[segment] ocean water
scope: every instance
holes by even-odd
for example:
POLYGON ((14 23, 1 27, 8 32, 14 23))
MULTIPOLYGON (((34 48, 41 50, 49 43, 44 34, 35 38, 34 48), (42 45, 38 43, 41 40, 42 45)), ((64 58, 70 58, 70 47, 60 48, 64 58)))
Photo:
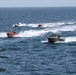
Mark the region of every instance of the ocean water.
POLYGON ((0 8, 0 75, 76 75, 76 7, 61 7, 53 8, 55 7, 50 8, 50 7, 48 8, 0 8), (47 39, 52 33, 56 33, 55 32, 60 34, 61 36, 65 38, 65 41, 63 42, 59 42, 52 44, 48 43, 47 39), (18 35, 12 38, 8 38, 6 33, 11 31, 15 31, 17 34, 18 35), (14 27, 14 24, 17 22, 21 23, 19 27, 14 27), (42 24, 42 28, 41 26, 39 29, 38 24, 42 24))

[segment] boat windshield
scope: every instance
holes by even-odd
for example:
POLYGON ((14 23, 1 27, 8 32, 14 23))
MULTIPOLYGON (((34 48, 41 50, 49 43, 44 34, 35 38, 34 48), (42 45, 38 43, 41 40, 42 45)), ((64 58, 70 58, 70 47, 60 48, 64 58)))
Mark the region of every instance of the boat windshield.
POLYGON ((52 34, 52 37, 61 37, 57 34, 52 34))

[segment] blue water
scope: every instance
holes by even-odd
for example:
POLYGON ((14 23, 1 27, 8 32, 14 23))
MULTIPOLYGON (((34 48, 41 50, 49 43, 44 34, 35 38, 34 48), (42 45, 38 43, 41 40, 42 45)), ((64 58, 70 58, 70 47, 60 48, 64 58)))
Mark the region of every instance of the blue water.
POLYGON ((0 8, 0 75, 76 75, 76 7, 60 7, 54 8, 54 7, 52 8, 0 8), (57 32, 58 33, 63 37, 65 38, 65 41, 63 42, 59 42, 52 44, 48 43, 47 39, 53 32, 57 32), (16 31, 18 35, 12 38, 7 38, 7 37, 6 33, 10 31, 16 31), (14 24, 17 22, 21 23, 19 27, 14 27, 14 24), (40 28, 38 28, 38 24, 42 24, 42 27, 40 28))

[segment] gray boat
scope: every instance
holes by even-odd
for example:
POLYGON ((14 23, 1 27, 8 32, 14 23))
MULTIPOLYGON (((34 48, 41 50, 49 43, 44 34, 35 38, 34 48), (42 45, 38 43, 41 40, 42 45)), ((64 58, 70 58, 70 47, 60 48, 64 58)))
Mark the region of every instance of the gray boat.
POLYGON ((51 36, 47 38, 49 43, 52 43, 65 41, 66 40, 62 37, 59 36, 61 35, 56 34, 52 34, 51 36))

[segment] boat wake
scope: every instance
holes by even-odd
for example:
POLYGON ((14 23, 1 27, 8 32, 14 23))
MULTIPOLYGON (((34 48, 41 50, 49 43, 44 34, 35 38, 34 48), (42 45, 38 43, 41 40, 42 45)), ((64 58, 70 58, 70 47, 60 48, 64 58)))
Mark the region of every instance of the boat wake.
POLYGON ((49 31, 39 30, 31 30, 27 31, 21 32, 15 37, 29 37, 40 36, 45 34, 49 31))
POLYGON ((68 42, 76 42, 76 36, 69 36, 71 37, 66 37, 65 40, 66 44, 68 42))
MULTIPOLYGON (((65 25, 71 25, 76 24, 76 22, 58 22, 46 23, 34 23, 28 24, 19 22, 19 25, 17 26, 23 26, 34 27, 38 27, 39 24, 43 26, 44 28, 49 27, 53 27, 65 25)), ((15 26, 15 24, 14 24, 11 26, 15 26)))
POLYGON ((0 35, 0 37, 7 37, 7 33, 5 32, 1 32, 0 35))
MULTIPOLYGON (((43 28, 39 29, 38 28, 32 29, 32 28, 28 30, 22 31, 21 31, 15 36, 13 37, 32 37, 43 36, 44 35, 45 37, 45 34, 49 34, 50 36, 50 33, 55 32, 61 33, 65 31, 66 32, 71 31, 72 32, 76 31, 76 24, 75 26, 76 22, 58 22, 54 23, 39 23, 43 25, 42 27, 45 27, 42 29, 43 28)), ((68 42, 76 41, 76 37, 73 37, 73 34, 71 37, 67 36, 69 37, 65 37, 65 43, 68 42)), ((29 24, 23 23, 19 23, 20 25, 18 26, 25 26, 32 27, 36 27, 39 25, 37 24, 29 24)), ((1 32, 0 35, 1 39, 3 37, 7 37, 7 32, 1 32)), ((42 43, 45 43, 47 41, 42 41, 42 43)), ((75 36, 75 35, 74 34, 74 36, 75 36)), ((48 37, 48 36, 47 35, 47 37, 48 37)))

